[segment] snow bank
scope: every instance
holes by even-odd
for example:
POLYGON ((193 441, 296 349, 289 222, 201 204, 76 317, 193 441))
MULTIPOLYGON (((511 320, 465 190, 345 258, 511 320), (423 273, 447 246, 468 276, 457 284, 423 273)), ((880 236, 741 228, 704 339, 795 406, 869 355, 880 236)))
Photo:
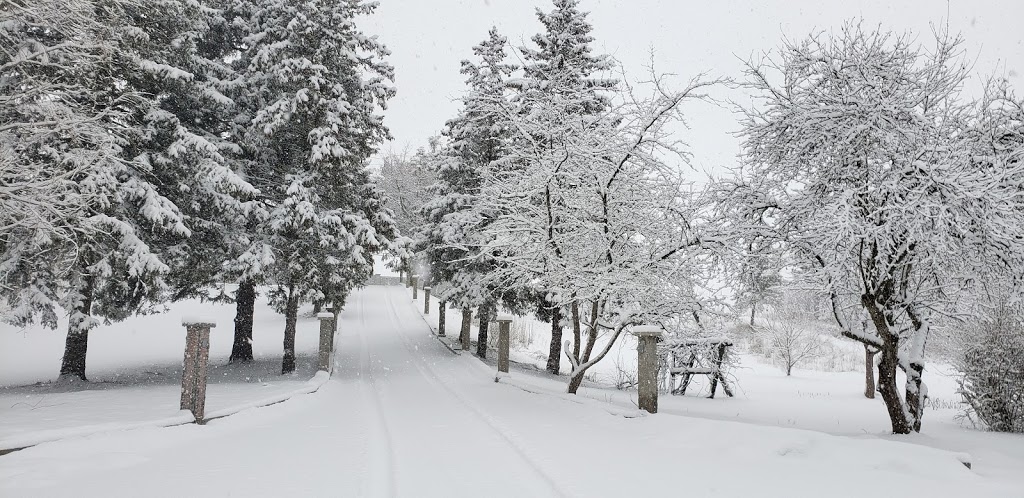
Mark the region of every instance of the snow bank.
POLYGON ((210 412, 205 415, 204 420, 208 421, 232 415, 245 410, 267 406, 283 402, 293 397, 300 395, 313 393, 319 390, 330 378, 330 373, 323 371, 318 371, 303 387, 290 392, 261 399, 210 412))
POLYGON ((169 427, 179 425, 192 423, 196 421, 189 410, 180 410, 177 414, 171 417, 134 423, 111 423, 69 428, 38 431, 16 436, 0 439, 0 454, 48 442, 71 438, 111 432, 124 431, 145 428, 169 427))

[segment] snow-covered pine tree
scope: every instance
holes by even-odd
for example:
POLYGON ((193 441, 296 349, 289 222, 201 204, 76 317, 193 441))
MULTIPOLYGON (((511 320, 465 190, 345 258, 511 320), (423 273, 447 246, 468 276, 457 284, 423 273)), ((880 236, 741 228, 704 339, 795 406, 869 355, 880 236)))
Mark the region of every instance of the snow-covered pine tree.
POLYGON ((123 167, 121 152, 127 141, 130 108, 124 104, 137 98, 132 91, 112 92, 99 89, 113 86, 116 80, 111 70, 117 56, 116 36, 124 21, 115 3, 104 14, 89 0, 12 1, 0 5, 0 109, 0 292, 9 309, 3 319, 21 325, 37 320, 56 328, 61 299, 67 292, 68 275, 78 262, 74 245, 88 227, 79 221, 89 216, 83 193, 76 184, 77 180, 123 167))
POLYGON ((388 83, 393 77, 393 69, 382 60, 388 53, 381 43, 357 30, 356 17, 373 12, 375 4, 356 0, 334 1, 321 0, 252 2, 239 0, 233 9, 244 14, 234 21, 244 27, 243 49, 237 62, 243 80, 235 100, 244 106, 247 122, 243 146, 249 155, 245 175, 257 186, 268 209, 268 219, 252 248, 237 259, 235 266, 248 282, 260 279, 275 286, 270 298, 286 316, 282 372, 294 371, 294 343, 298 306, 309 299, 340 304, 348 290, 371 274, 373 252, 380 250, 394 234, 394 224, 367 172, 365 161, 388 135, 379 112, 395 91, 388 83))
POLYGON ((161 254, 172 269, 167 278, 172 287, 171 300, 194 296, 209 298, 210 287, 226 280, 225 264, 233 253, 248 247, 250 240, 247 227, 260 208, 255 199, 259 192, 237 174, 240 147, 234 143, 231 133, 238 110, 227 93, 236 76, 224 59, 233 56, 235 48, 221 12, 203 4, 174 0, 160 0, 147 3, 149 9, 158 9, 162 15, 156 16, 146 12, 139 14, 148 20, 151 32, 146 39, 147 67, 152 69, 128 81, 130 85, 155 98, 157 107, 145 115, 144 128, 144 157, 153 167, 153 180, 160 184, 162 193, 175 203, 192 235, 189 239, 169 238, 161 241, 161 254))
MULTIPOLYGON (((973 112, 959 94, 968 69, 959 52, 959 39, 938 33, 933 49, 918 47, 913 36, 866 30, 853 21, 833 36, 819 35, 783 47, 776 59, 748 65, 750 84, 764 98, 762 107, 749 110, 744 126, 746 157, 743 174, 729 187, 737 212, 755 213, 759 223, 746 228, 765 234, 762 221, 771 227, 774 240, 803 271, 798 275, 805 285, 816 285, 831 296, 835 318, 846 336, 879 350, 878 389, 887 409, 894 434, 920 431, 926 390, 922 377, 932 314, 954 316, 958 293, 977 281, 1019 271, 1024 254, 1019 183, 1024 165, 1005 161, 976 162, 977 139, 969 131, 973 112), (874 330, 861 331, 858 318, 867 312, 874 330), (903 396, 897 386, 897 368, 907 374, 903 396)), ((734 218, 740 228, 746 215, 734 218)))
MULTIPOLYGON (((197 102, 191 94, 202 89, 194 72, 196 47, 211 12, 195 3, 178 0, 152 2, 82 2, 65 25, 35 25, 37 31, 49 36, 85 22, 104 26, 93 47, 102 57, 85 60, 68 74, 55 73, 63 77, 78 76, 86 86, 78 93, 65 93, 55 88, 41 92, 39 101, 101 102, 87 118, 104 126, 117 148, 104 145, 109 159, 81 170, 74 170, 75 161, 50 164, 55 174, 72 179, 81 211, 65 221, 77 234, 74 240, 49 239, 43 251, 66 263, 66 267, 35 267, 21 286, 34 297, 15 319, 27 322, 39 313, 46 323, 59 305, 71 315, 61 377, 85 379, 88 333, 100 320, 120 320, 168 299, 167 277, 173 263, 187 260, 190 246, 182 243, 197 228, 219 221, 211 213, 239 209, 238 197, 253 192, 249 186, 221 166, 216 145, 183 124, 181 120, 197 118, 181 106, 183 101, 197 102)), ((51 151, 90 145, 58 136, 51 151)), ((77 152, 78 160, 92 160, 91 150, 77 152)), ((60 40, 57 51, 73 42, 60 40)))
POLYGON ((467 89, 459 115, 447 122, 443 134, 449 141, 425 162, 438 179, 430 188, 431 198, 421 210, 428 223, 423 231, 421 247, 434 280, 446 283, 446 296, 451 304, 464 310, 484 304, 490 292, 481 285, 481 275, 491 270, 488 262, 472 258, 466 247, 468 234, 486 223, 486 218, 472 211, 480 191, 482 179, 493 162, 502 157, 502 141, 507 134, 503 117, 494 111, 496 104, 506 99, 506 80, 517 68, 505 62, 507 40, 492 26, 487 38, 472 49, 477 60, 462 60, 460 72, 466 76, 467 89))

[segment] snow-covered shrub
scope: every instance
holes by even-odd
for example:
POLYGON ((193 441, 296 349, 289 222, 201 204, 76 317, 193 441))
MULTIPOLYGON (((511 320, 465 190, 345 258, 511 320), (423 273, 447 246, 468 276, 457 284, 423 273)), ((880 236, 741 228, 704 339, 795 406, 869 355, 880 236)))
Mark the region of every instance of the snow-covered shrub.
POLYGON ((959 364, 963 376, 960 381, 960 392, 970 406, 970 413, 993 431, 1024 433, 1024 315, 1001 308, 992 318, 978 325, 971 339, 965 346, 959 364))

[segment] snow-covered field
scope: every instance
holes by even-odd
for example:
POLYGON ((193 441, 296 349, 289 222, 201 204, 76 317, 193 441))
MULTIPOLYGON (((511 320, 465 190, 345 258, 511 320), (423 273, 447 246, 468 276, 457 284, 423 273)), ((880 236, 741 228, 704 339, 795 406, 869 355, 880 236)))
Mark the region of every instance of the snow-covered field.
POLYGON ((314 373, 318 343, 318 323, 307 310, 300 314, 296 341, 297 369, 294 375, 280 376, 284 320, 260 298, 254 317, 254 362, 246 365, 227 365, 233 336, 234 306, 192 300, 174 304, 167 313, 137 317, 124 322, 101 326, 90 333, 87 372, 90 382, 81 384, 52 383, 58 375, 66 330, 64 322, 57 331, 37 327, 18 329, 8 325, 0 325, 0 449, 68 434, 114 429, 127 425, 172 421, 179 417, 181 371, 185 334, 181 316, 198 315, 213 317, 218 325, 211 332, 209 383, 206 410, 208 414, 287 394, 301 389, 314 373))
MULTIPOLYGON (((694 496, 959 496, 1000 497, 1024 496, 1024 438, 979 432, 956 425, 953 408, 929 410, 923 435, 899 438, 885 435, 887 424, 881 402, 862 398, 860 374, 798 371, 790 378, 748 356, 737 373, 738 397, 662 396, 660 414, 640 418, 631 406, 636 393, 588 385, 577 399, 560 394, 565 381, 522 366, 496 385, 491 367, 466 354, 454 355, 429 334, 426 322, 436 326, 436 306, 424 322, 421 301, 411 302, 408 288, 371 286, 353 295, 341 318, 335 374, 317 393, 214 421, 209 424, 110 432, 44 444, 0 457, 0 496, 251 496, 585 496, 630 496, 640 492, 694 496), (963 467, 960 452, 969 452, 974 469, 963 467)), ((63 403, 37 410, 68 414, 94 402, 74 397, 98 398, 121 409, 99 410, 112 421, 124 421, 126 413, 166 414, 145 404, 163 402, 174 416, 177 402, 175 382, 67 393, 63 403)), ((259 314, 256 342, 267 375, 262 382, 231 382, 257 393, 305 381, 308 375, 285 379, 273 374, 280 343, 259 346, 261 337, 277 328, 269 308, 259 314)), ((116 373, 144 363, 174 365, 171 353, 158 362, 155 350, 119 358, 92 342, 91 378, 114 379, 116 373)), ((135 319, 118 326, 124 336, 147 333, 170 337, 188 303, 164 316, 135 319)), ((42 340, 4 330, 2 373, 11 372, 7 359, 30 365, 29 352, 11 354, 12 336, 43 348, 42 340)), ((214 331, 214 364, 222 364, 230 346, 230 326, 214 331)), ((300 351, 315 350, 315 325, 305 318, 299 328, 300 351)), ((5 393, 0 411, 5 431, 17 430, 6 420, 24 406, 11 407, 5 393)), ((951 387, 930 371, 933 396, 943 398, 951 387)), ((44 422, 19 415, 24 425, 42 429, 44 422)), ((449 335, 456 335, 458 313, 448 316, 449 335)), ((38 368, 39 375, 53 375, 60 348, 50 369, 38 368)), ((153 339, 171 345, 181 346, 179 338, 153 339)), ((228 403, 249 397, 239 389, 228 403)), ((517 353, 521 359, 537 356, 526 349, 517 353)), ((611 358, 604 371, 615 371, 611 358)), ((135 372, 132 382, 147 378, 135 372)))

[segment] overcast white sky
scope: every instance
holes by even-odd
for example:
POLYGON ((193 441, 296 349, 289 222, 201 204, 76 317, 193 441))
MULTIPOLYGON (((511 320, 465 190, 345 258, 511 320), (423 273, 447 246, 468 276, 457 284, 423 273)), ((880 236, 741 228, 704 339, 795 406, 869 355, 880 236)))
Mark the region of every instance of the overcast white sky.
MULTIPOLYGON (((976 75, 998 72, 1009 77, 1020 94, 1024 89, 1024 0, 792 0, 706 1, 684 0, 581 0, 580 9, 590 12, 596 51, 619 58, 631 76, 641 77, 653 46, 657 72, 676 73, 683 79, 705 70, 715 75, 741 77, 741 60, 778 46, 784 36, 797 40, 814 31, 834 29, 850 18, 862 18, 870 25, 880 24, 897 31, 914 31, 924 43, 929 41, 932 25, 949 23, 950 31, 963 33, 967 55, 975 61, 976 75)), ((483 40, 492 24, 516 46, 523 45, 542 28, 535 16, 535 6, 549 12, 552 8, 550 0, 381 0, 377 13, 363 21, 364 31, 379 36, 392 52, 389 62, 395 66, 398 95, 390 103, 385 116, 395 140, 382 149, 419 148, 457 112, 459 97, 464 88, 459 62, 471 56, 471 47, 483 40)), ((683 137, 691 145, 696 169, 717 172, 732 164, 739 148, 731 133, 737 130, 737 118, 728 110, 697 103, 687 108, 690 128, 683 137)), ((718 97, 738 97, 722 91, 718 97)))

